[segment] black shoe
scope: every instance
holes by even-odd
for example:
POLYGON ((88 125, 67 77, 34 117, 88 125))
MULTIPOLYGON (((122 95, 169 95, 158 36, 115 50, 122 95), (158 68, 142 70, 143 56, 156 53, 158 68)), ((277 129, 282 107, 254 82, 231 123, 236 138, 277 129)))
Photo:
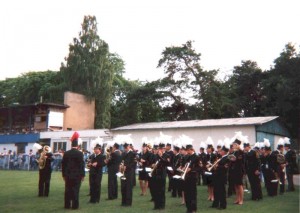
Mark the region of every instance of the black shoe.
POLYGON ((225 207, 219 207, 216 209, 221 210, 223 210, 227 208, 225 207))

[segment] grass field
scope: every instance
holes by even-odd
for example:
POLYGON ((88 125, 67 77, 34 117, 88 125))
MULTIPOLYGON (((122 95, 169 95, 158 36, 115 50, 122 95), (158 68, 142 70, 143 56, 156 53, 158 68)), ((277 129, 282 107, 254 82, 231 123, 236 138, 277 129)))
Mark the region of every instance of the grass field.
MULTIPOLYGON (((20 171, 6 171, 0 170, 0 213, 9 212, 65 212, 72 211, 63 209, 64 201, 64 183, 60 172, 53 172, 50 187, 50 194, 48 198, 41 198, 37 196, 38 172, 20 171)), ((145 196, 140 196, 140 191, 138 186, 134 187, 133 200, 133 207, 121 207, 121 197, 120 192, 118 200, 109 201, 105 200, 107 197, 107 175, 103 174, 102 185, 101 200, 99 204, 89 204, 88 190, 88 175, 82 184, 80 192, 80 209, 75 212, 96 212, 111 213, 120 212, 124 213, 129 212, 140 212, 142 213, 153 212, 153 203, 149 201, 150 197, 149 193, 145 196)), ((263 189, 264 197, 262 201, 255 202, 250 200, 250 194, 245 193, 245 200, 244 205, 238 206, 233 204, 234 197, 227 199, 228 204, 227 209, 222 212, 236 213, 240 212, 247 213, 265 213, 269 212, 274 213, 283 213, 281 212, 295 213, 299 212, 299 187, 296 192, 290 192, 273 198, 265 196, 267 190, 263 189)), ((211 204, 207 199, 207 192, 205 186, 198 186, 198 212, 220 212, 220 210, 209 208, 211 204)), ((170 193, 166 192, 166 209, 160 212, 184 213, 186 210, 185 206, 181 206, 179 198, 171 198, 170 193)))

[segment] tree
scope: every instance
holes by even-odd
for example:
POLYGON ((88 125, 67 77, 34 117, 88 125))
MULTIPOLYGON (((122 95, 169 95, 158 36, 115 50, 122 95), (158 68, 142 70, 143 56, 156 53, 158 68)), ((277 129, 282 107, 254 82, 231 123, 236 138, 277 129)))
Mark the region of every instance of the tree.
POLYGON ((63 91, 60 87, 62 81, 59 76, 59 73, 54 71, 42 71, 38 72, 29 72, 22 75, 16 78, 10 78, 0 82, 0 86, 2 106, 8 106, 13 103, 24 104, 30 104, 40 102, 42 98, 42 102, 63 103, 63 91))
POLYGON ((300 133, 299 129, 300 115, 300 91, 299 87, 300 83, 300 52, 297 53, 295 47, 289 42, 285 47, 279 57, 274 60, 275 65, 265 74, 265 78, 263 82, 263 94, 265 95, 266 99, 264 103, 264 111, 265 115, 276 115, 280 116, 281 120, 285 123, 292 134, 293 137, 298 137, 298 141, 300 141, 300 133))
MULTIPOLYGON (((174 81, 177 91, 176 93, 186 93, 180 97, 187 97, 188 93, 192 94, 191 97, 197 100, 197 103, 199 111, 199 117, 205 119, 210 117, 210 113, 213 109, 210 105, 210 96, 208 92, 210 87, 216 83, 215 77, 217 73, 217 70, 205 71, 203 70, 200 64, 200 58, 201 54, 198 53, 193 49, 191 40, 180 46, 167 47, 162 53, 162 58, 159 60, 158 67, 163 67, 165 70, 165 74, 167 74, 167 78, 174 81)), ((185 103, 187 103, 185 99, 185 103)))
POLYGON ((257 63, 249 60, 242 62, 240 66, 235 66, 233 71, 233 75, 228 79, 227 85, 230 90, 231 94, 229 93, 235 106, 234 110, 241 116, 246 117, 258 116, 262 115, 261 109, 261 105, 263 100, 262 87, 262 78, 263 76, 262 71, 257 65, 257 63))
POLYGON ((121 66, 121 60, 119 56, 110 53, 108 44, 99 37, 97 33, 97 22, 95 16, 85 16, 82 24, 82 28, 78 38, 73 38, 73 44, 70 44, 69 49, 69 55, 66 59, 66 64, 62 63, 61 68, 62 75, 66 84, 66 89, 85 95, 88 101, 95 100, 96 109, 95 126, 97 128, 109 128, 111 120, 110 117, 111 97, 112 91, 112 83, 114 74, 121 66))

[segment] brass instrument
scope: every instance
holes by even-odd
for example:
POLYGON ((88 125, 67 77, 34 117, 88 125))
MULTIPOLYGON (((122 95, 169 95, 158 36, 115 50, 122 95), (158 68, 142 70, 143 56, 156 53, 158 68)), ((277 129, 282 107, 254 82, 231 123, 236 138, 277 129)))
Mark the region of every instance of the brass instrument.
POLYGON ((52 149, 48 146, 46 144, 43 148, 43 150, 40 155, 40 157, 37 161, 39 166, 39 169, 44 169, 46 164, 46 154, 50 152, 51 150, 52 149))
POLYGON ((126 180, 125 173, 125 168, 124 161, 123 159, 120 165, 119 170, 119 171, 121 174, 120 178, 122 179, 120 180, 126 180))
POLYGON ((153 168, 151 172, 150 174, 149 172, 149 174, 151 178, 153 174, 157 167, 160 160, 161 159, 157 160, 153 167, 153 168))
POLYGON ((209 165, 211 166, 206 169, 210 172, 219 162, 222 158, 221 158, 216 161, 214 162, 216 163, 209 165))
POLYGON ((228 159, 231 161, 235 161, 236 159, 236 155, 235 157, 234 153, 228 155, 228 159))
POLYGON ((283 154, 279 153, 278 155, 277 153, 277 162, 280 164, 285 164, 286 160, 285 161, 285 156, 283 154))
POLYGON ((112 147, 109 145, 107 145, 105 149, 105 155, 107 160, 109 160, 111 156, 109 155, 111 155, 111 151, 112 147))
POLYGON ((186 180, 185 179, 186 174, 191 162, 190 162, 186 163, 186 164, 184 168, 184 171, 181 177, 182 180, 186 180))

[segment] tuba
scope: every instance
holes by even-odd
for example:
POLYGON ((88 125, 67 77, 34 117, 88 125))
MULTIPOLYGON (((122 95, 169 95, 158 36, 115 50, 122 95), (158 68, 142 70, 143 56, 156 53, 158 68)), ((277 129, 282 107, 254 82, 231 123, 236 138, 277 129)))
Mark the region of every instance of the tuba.
POLYGON ((110 158, 112 147, 109 145, 107 145, 105 149, 105 155, 107 160, 111 159, 110 158))
POLYGON ((39 167, 39 169, 44 169, 46 164, 46 154, 50 152, 51 150, 52 149, 48 146, 46 144, 43 148, 43 150, 41 154, 39 159, 37 160, 39 167))

